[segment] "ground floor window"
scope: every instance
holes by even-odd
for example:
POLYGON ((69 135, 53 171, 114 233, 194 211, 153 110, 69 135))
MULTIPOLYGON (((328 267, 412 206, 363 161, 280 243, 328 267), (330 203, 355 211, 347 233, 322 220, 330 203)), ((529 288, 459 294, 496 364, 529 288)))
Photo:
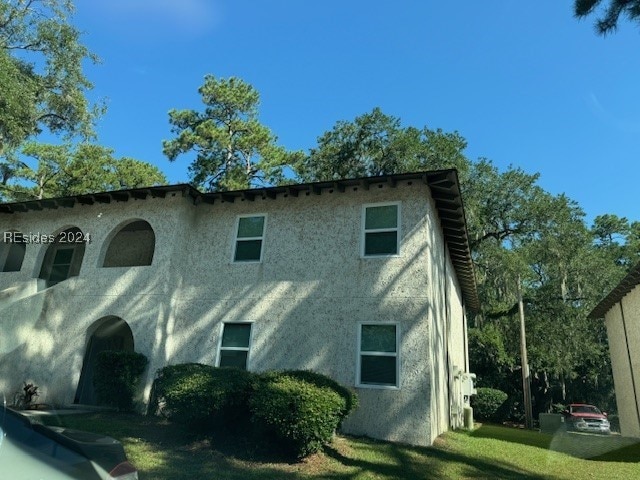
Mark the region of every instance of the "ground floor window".
POLYGON ((399 387, 398 325, 393 323, 363 323, 359 325, 358 348, 357 382, 358 386, 385 387, 399 387))
POLYGON ((244 322, 242 323, 224 323, 218 358, 218 367, 234 367, 246 370, 250 348, 252 323, 244 322))

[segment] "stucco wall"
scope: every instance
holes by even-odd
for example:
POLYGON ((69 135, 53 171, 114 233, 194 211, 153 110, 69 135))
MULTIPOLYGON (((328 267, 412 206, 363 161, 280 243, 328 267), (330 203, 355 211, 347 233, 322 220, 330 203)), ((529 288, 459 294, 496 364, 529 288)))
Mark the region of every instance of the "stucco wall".
POLYGON ((621 434, 625 436, 640 437, 640 422, 638 410, 640 406, 637 402, 640 398, 640 286, 637 286, 606 314, 605 319, 607 330, 618 412, 620 419, 621 434))
POLYGON ((254 321, 249 370, 309 368, 326 374, 355 389, 358 322, 397 322, 400 339, 400 387, 396 389, 356 388, 362 406, 343 424, 347 432, 425 445, 447 428, 449 421, 448 368, 464 363, 460 338, 446 342, 446 334, 459 335, 462 313, 459 289, 449 260, 445 262, 443 242, 427 186, 405 182, 395 188, 349 189, 345 192, 272 199, 193 205, 189 199, 176 195, 163 199, 135 200, 57 210, 0 216, 0 229, 52 234, 72 225, 91 235, 93 242, 87 246, 80 275, 48 289, 37 288, 36 279, 44 253, 44 246, 29 244, 21 272, 0 274, 0 318, 11 334, 0 339, 0 390, 13 391, 24 380, 31 380, 42 387, 43 401, 69 403, 74 398, 90 329, 98 319, 114 315, 127 321, 133 333, 136 349, 149 357, 150 363, 144 382, 147 396, 155 371, 166 364, 193 361, 215 364, 222 322, 254 321), (360 258, 362 204, 388 201, 401 201, 401 249, 398 257, 360 258), (136 218, 148 221, 157 237, 152 266, 101 268, 105 240, 126 221, 136 218), (232 257, 237 215, 267 214, 262 263, 232 263, 232 257))

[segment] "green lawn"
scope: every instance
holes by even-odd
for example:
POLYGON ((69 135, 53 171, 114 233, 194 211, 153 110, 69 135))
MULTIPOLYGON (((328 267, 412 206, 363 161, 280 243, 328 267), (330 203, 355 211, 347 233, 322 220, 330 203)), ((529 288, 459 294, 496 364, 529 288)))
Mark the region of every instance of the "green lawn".
POLYGON ((279 460, 273 452, 255 448, 232 435, 207 436, 195 434, 180 426, 155 418, 110 413, 106 414, 74 415, 48 419, 47 423, 63 424, 68 427, 104 433, 122 441, 130 460, 139 468, 141 480, 214 479, 348 479, 352 480, 379 479, 515 478, 520 479, 623 479, 640 478, 640 443, 633 444, 618 437, 598 437, 590 435, 566 434, 554 436, 498 426, 484 425, 472 432, 450 432, 439 438, 432 448, 412 447, 367 439, 339 436, 326 451, 301 462, 279 460), (596 456, 598 460, 578 458, 596 456))

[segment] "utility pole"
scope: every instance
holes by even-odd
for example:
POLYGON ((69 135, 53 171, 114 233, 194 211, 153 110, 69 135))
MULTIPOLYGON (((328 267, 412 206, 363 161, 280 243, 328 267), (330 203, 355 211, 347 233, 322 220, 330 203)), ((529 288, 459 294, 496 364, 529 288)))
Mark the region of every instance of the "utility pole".
POLYGON ((526 428, 530 429, 533 428, 533 422, 532 409, 530 375, 528 361, 526 341, 524 309, 521 288, 521 280, 518 274, 517 283, 518 301, 520 321, 520 339, 521 359, 523 390, 525 413, 525 422, 526 428))

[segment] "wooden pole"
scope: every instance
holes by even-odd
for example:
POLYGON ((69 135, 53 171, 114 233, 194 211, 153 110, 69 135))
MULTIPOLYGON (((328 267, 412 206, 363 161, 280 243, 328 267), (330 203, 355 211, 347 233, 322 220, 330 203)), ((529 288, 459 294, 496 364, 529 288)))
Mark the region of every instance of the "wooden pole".
POLYGON ((525 422, 526 428, 530 429, 533 428, 532 404, 531 397, 530 376, 526 343, 525 322, 524 309, 521 288, 521 279, 518 275, 517 284, 518 300, 520 320, 520 338, 523 391, 525 412, 525 422))

